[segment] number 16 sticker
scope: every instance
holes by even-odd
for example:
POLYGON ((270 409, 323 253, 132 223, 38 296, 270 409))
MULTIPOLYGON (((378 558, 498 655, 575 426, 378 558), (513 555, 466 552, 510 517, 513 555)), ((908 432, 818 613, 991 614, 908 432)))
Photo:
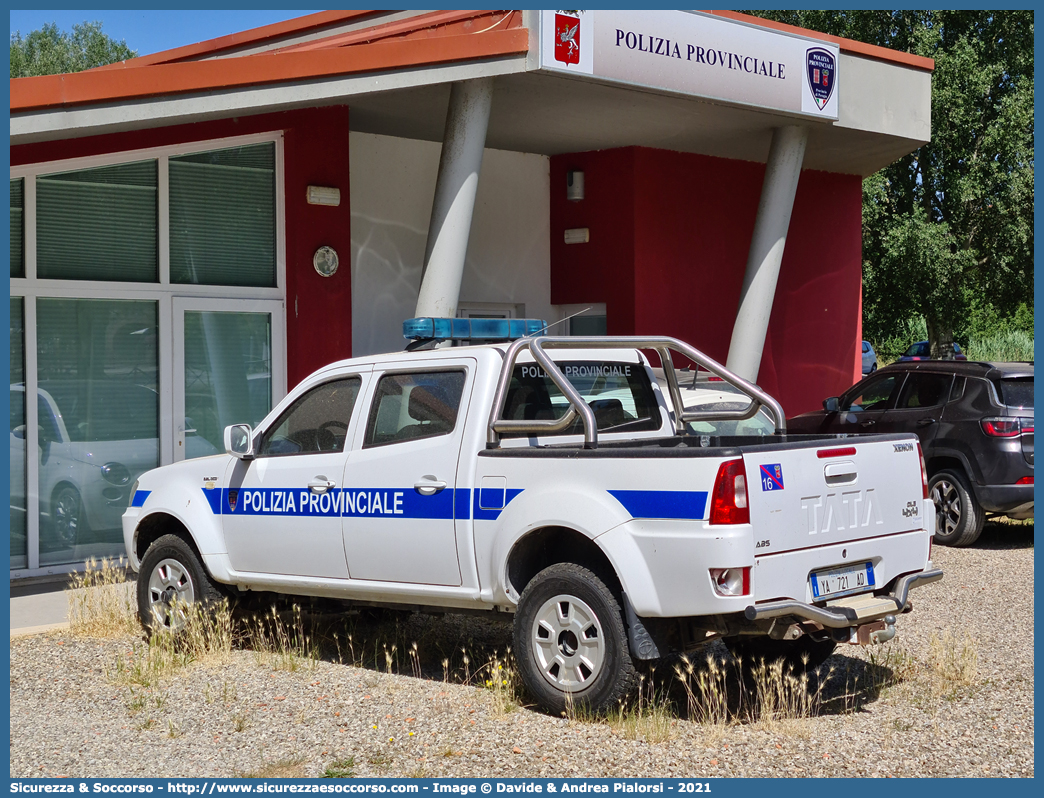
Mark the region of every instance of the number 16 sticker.
POLYGON ((762 464, 760 467, 760 473, 762 488, 763 491, 784 490, 784 484, 781 464, 762 464))

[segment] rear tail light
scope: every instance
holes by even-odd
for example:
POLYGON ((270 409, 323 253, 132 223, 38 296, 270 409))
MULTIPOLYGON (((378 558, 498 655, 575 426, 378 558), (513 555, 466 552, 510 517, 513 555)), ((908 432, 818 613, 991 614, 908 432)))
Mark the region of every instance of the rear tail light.
POLYGON ((715 591, 719 595, 729 597, 750 595, 750 566, 741 568, 710 568, 710 575, 715 591))
POLYGON ((1018 485, 1034 485, 1034 476, 1027 476, 1019 479, 1015 484, 1018 485))
MULTIPOLYGON (((1005 417, 983 418, 980 423, 985 434, 994 437, 1017 437, 1023 430, 1020 418, 1005 417)), ((1032 431, 1032 424, 1030 424, 1028 431, 1032 431)))
POLYGON ((924 461, 923 452, 920 444, 918 441, 917 446, 921 475, 922 479, 923 497, 925 499, 929 498, 928 480, 927 477, 925 459, 924 461))
POLYGON ((750 522, 747 494, 745 469, 742 458, 723 462, 719 468, 713 488, 709 520, 709 524, 746 524, 750 522))

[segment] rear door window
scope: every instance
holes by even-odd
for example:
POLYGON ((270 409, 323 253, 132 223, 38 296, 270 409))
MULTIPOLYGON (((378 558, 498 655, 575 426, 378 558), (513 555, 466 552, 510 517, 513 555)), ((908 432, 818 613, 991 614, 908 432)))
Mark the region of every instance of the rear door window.
POLYGON ((916 373, 909 375, 901 392, 897 404, 897 409, 936 407, 943 404, 947 401, 952 380, 952 375, 925 373, 916 373))
POLYGON ((1032 377, 1020 378, 1004 379, 997 381, 998 392, 1004 405, 1009 407, 1030 408, 1034 407, 1033 394, 1034 381, 1032 377))
POLYGON ((381 378, 374 395, 366 430, 364 448, 380 446, 450 434, 454 430, 466 380, 466 372, 461 370, 398 374, 387 374, 381 378))
MULTIPOLYGON (((658 430, 661 423, 655 395, 645 367, 641 364, 605 361, 569 361, 558 364, 564 375, 593 410, 599 432, 658 430)), ((515 365, 502 417, 509 420, 551 420, 561 418, 569 408, 569 401, 542 369, 536 363, 515 365)), ((579 416, 571 426, 557 435, 582 434, 583 421, 579 416)), ((501 437, 519 437, 537 433, 503 433, 501 437)))

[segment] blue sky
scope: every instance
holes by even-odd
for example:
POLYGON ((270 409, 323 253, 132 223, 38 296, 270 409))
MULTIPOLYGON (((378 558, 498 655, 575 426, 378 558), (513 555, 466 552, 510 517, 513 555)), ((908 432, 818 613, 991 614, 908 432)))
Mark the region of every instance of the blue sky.
POLYGON ((49 23, 56 23, 61 30, 71 31, 73 25, 87 21, 101 21, 105 33, 118 41, 123 39, 129 48, 145 55, 312 13, 304 10, 217 10, 213 11, 191 10, 10 10, 10 29, 12 33, 19 31, 24 35, 49 23))

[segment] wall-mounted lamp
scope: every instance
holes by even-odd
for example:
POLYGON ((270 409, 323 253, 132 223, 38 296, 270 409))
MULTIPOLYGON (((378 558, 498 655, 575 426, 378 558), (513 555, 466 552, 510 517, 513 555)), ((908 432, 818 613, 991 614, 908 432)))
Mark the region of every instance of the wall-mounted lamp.
POLYGON ((584 199, 584 172, 575 170, 567 172, 567 201, 580 201, 584 199))
POLYGON ((326 187, 309 185, 307 188, 307 204, 333 206, 340 206, 340 190, 335 187, 326 187))

